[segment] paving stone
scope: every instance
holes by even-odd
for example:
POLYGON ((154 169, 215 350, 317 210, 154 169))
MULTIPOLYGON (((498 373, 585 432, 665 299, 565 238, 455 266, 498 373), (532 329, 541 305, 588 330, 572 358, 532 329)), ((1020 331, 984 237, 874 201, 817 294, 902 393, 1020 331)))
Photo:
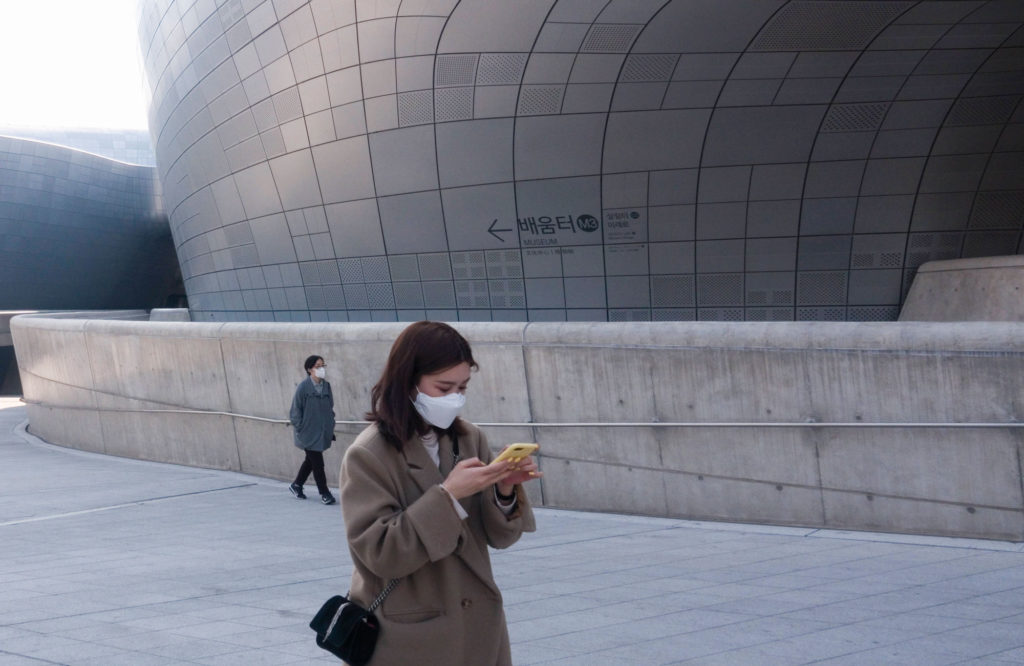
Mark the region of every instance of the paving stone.
MULTIPOLYGON (((538 529, 508 550, 492 552, 495 575, 504 593, 514 664, 574 666, 789 664, 1024 664, 1024 544, 681 520, 537 509, 538 529)), ((52 447, 18 430, 26 410, 16 401, 0 397, 0 665, 54 663, 72 666, 124 666, 337 664, 337 659, 315 646, 307 621, 327 596, 347 590, 351 568, 339 508, 293 501, 284 483, 232 473, 121 459, 52 447)))

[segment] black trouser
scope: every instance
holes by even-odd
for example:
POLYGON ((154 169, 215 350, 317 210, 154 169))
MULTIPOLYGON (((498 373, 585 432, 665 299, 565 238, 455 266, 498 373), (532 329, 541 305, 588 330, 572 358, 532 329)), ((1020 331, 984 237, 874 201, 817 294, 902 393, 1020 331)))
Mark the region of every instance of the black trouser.
POLYGON ((313 475, 320 495, 325 495, 329 493, 329 489, 327 484, 324 463, 323 452, 317 451, 305 450, 305 459, 301 465, 294 483, 300 487, 304 485, 311 471, 313 475))

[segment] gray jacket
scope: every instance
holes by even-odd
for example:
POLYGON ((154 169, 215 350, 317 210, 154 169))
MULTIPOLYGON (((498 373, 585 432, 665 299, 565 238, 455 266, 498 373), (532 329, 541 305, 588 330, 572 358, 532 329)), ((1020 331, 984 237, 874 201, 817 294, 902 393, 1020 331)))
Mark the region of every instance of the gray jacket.
POLYGON ((294 445, 301 449, 316 451, 324 451, 331 447, 335 422, 335 414, 333 406, 333 396, 330 385, 326 380, 322 381, 323 387, 322 392, 317 392, 311 377, 308 377, 297 386, 290 410, 290 421, 294 430, 294 445))

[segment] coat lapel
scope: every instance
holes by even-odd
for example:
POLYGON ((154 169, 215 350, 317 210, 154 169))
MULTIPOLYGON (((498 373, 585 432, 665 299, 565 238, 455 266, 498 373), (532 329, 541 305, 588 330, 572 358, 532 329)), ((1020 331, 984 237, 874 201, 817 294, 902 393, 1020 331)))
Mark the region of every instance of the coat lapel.
MULTIPOLYGON (((417 438, 410 439, 402 448, 410 476, 422 493, 426 493, 430 488, 443 482, 454 466, 451 440, 446 436, 441 436, 439 449, 440 469, 434 464, 425 448, 417 438)), ((471 498, 459 501, 470 517, 463 521, 462 530, 464 542, 455 553, 478 578, 491 589, 500 594, 492 575, 486 555, 487 543, 478 543, 471 530, 466 526, 466 521, 474 520, 475 507, 471 498)), ((460 458, 472 457, 476 452, 462 451, 460 458)), ((460 438, 460 448, 464 446, 460 438)), ((487 501, 486 497, 481 501, 487 501)))
POLYGON ((454 466, 453 451, 452 440, 446 435, 439 438, 439 449, 440 471, 443 478, 447 478, 454 466))
POLYGON ((442 483, 445 478, 434 464, 422 443, 415 437, 407 441, 403 447, 403 453, 411 477, 422 493, 426 493, 432 486, 442 483))

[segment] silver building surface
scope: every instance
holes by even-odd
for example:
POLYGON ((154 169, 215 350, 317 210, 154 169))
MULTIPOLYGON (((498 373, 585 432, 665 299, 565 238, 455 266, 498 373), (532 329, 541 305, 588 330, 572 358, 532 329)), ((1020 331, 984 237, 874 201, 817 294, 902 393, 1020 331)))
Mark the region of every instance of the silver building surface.
POLYGON ((153 96, 151 122, 171 226, 194 320, 357 321, 432 318, 454 320, 894 320, 917 267, 930 260, 1020 253, 1024 215, 1024 3, 1012 0, 273 0, 142 0, 140 34, 153 96))
POLYGON ((18 310, 151 308, 165 305, 181 283, 154 168, 120 162, 67 147, 0 135, 0 311, 18 310))
POLYGON ((121 162, 125 162, 136 165, 154 167, 156 163, 151 141, 148 131, 119 129, 74 128, 58 127, 35 127, 31 128, 9 125, 0 125, 0 135, 34 140, 64 146, 121 162))

